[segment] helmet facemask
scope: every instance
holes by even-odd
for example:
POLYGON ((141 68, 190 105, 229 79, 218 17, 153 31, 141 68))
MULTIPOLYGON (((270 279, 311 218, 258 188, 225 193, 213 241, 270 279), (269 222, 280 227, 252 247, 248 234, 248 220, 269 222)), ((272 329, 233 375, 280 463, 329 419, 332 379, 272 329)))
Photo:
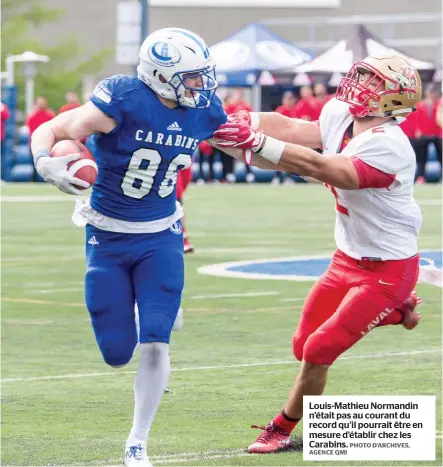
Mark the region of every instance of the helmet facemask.
POLYGON ((368 58, 353 65, 349 72, 341 81, 336 93, 337 99, 348 103, 353 117, 360 118, 367 116, 382 117, 386 118, 399 116, 403 117, 415 110, 415 102, 421 98, 417 93, 417 82, 414 69, 404 66, 398 72, 388 64, 384 64, 389 72, 389 76, 367 62, 368 58))
POLYGON ((200 109, 205 108, 209 106, 218 84, 216 78, 215 69, 212 65, 199 70, 184 71, 178 72, 167 82, 173 87, 178 104, 185 107, 200 109))

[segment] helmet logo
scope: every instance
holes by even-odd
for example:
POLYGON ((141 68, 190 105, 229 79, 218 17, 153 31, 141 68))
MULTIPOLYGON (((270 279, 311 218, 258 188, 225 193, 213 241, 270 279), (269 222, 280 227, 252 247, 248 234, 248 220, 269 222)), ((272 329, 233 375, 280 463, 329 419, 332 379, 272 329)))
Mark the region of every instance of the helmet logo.
POLYGON ((167 67, 172 66, 180 61, 181 57, 180 53, 177 48, 172 45, 165 42, 156 42, 149 50, 149 55, 152 61, 158 65, 167 67))
POLYGON ((414 87, 417 85, 415 72, 413 68, 411 67, 405 66, 401 68, 401 73, 398 73, 396 77, 397 77, 398 81, 404 86, 410 87, 414 87))

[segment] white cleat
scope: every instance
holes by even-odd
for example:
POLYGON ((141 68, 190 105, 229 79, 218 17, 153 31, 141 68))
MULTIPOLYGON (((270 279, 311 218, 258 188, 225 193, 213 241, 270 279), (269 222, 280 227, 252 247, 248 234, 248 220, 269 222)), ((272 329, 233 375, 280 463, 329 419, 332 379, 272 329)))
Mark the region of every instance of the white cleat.
POLYGON ((127 444, 125 450, 125 456, 124 463, 125 467, 153 467, 148 458, 146 448, 146 444, 139 443, 134 445, 127 444))

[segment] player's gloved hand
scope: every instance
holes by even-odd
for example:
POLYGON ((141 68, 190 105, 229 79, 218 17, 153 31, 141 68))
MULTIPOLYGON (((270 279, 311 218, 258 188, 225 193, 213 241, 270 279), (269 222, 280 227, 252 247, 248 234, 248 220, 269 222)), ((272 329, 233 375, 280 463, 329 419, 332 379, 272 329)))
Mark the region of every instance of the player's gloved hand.
POLYGON ((262 133, 253 129, 249 126, 243 123, 229 121, 222 125, 215 131, 214 136, 217 145, 224 148, 237 148, 251 151, 259 153, 266 141, 266 136, 262 133))
POLYGON ((67 167, 69 163, 78 159, 80 155, 76 154, 70 154, 60 157, 40 157, 36 164, 36 169, 45 181, 54 185, 62 191, 68 194, 78 195, 82 194, 82 191, 74 186, 75 185, 85 188, 89 188, 90 184, 85 181, 71 175, 68 171, 67 167))
POLYGON ((245 110, 241 110, 241 111, 231 114, 227 116, 227 121, 231 123, 233 122, 238 123, 242 123, 251 126, 251 117, 250 112, 245 110))

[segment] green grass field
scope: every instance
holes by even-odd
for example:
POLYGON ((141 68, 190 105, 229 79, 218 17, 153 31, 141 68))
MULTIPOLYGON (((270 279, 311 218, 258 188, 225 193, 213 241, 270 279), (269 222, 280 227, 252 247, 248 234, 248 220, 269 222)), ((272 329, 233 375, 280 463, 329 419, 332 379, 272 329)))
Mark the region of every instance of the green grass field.
MULTIPOLYGON (((173 334, 171 346, 172 371, 170 381, 171 394, 165 396, 151 433, 149 451, 153 465, 271 465, 286 466, 315 465, 319 462, 304 462, 301 451, 267 456, 248 456, 244 450, 260 432, 250 429, 250 424, 266 424, 282 407, 299 366, 291 354, 291 340, 304 298, 312 284, 308 282, 249 280, 205 276, 197 273, 198 266, 230 261, 328 253, 333 251, 334 199, 328 191, 317 185, 270 186, 257 184, 252 186, 207 185, 189 187, 186 208, 188 228, 197 252, 186 257, 186 285, 184 293, 185 324, 183 330, 173 334)), ((121 372, 105 366, 97 349, 83 300, 84 233, 70 222, 74 200, 48 185, 2 185, 2 465, 121 465, 124 443, 132 422, 133 383, 137 357, 121 372)), ((401 326, 376 329, 336 362, 330 372, 326 395, 437 395, 437 460, 433 462, 324 462, 320 465, 442 465, 441 436, 441 346, 441 289, 420 284, 417 289, 423 298, 421 325, 409 333, 401 326)), ((441 190, 440 186, 417 186, 416 195, 422 206, 425 221, 420 236, 420 249, 441 249, 441 190)), ((295 435, 302 432, 301 424, 295 435)))

